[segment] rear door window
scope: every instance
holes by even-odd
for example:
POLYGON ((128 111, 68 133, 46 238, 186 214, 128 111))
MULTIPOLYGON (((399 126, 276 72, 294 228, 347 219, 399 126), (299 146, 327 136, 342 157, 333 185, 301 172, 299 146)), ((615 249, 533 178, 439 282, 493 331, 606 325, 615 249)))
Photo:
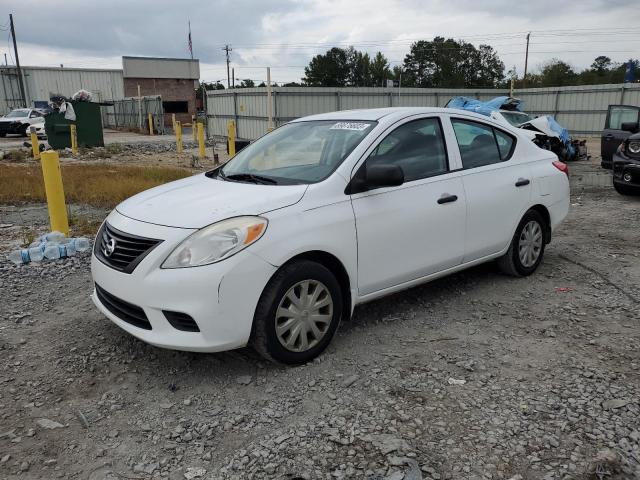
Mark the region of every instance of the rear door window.
POLYGON ((465 169, 475 168, 498 163, 508 160, 511 156, 515 146, 515 138, 503 131, 483 123, 459 119, 451 119, 461 156, 463 167, 465 169))
POLYGON ((610 106, 605 128, 620 130, 623 123, 638 122, 640 109, 632 106, 610 106))

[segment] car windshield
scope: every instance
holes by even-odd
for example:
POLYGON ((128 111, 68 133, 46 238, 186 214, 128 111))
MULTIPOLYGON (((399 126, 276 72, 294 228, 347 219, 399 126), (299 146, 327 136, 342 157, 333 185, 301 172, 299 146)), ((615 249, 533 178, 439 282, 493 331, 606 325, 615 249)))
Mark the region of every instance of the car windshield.
POLYGON ((27 117, 29 113, 29 109, 17 109, 10 112, 10 113, 5 116, 8 118, 18 118, 27 117))
POLYGON ((513 126, 518 126, 522 124, 530 121, 536 118, 532 116, 523 112, 507 112, 501 111, 502 116, 513 126))
POLYGON ((276 184, 304 184, 318 182, 328 177, 366 136, 377 122, 359 121, 334 121, 306 121, 289 123, 262 137, 239 152, 234 158, 218 171, 218 176, 228 180, 276 184))

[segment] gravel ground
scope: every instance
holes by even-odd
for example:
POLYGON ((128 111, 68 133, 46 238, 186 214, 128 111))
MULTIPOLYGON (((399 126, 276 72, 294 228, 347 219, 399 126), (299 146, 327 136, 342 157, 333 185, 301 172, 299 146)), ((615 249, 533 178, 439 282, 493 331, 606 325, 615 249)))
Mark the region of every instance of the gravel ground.
MULTIPOLYGON (((193 354, 157 349, 128 336, 96 311, 88 296, 92 287, 87 253, 67 261, 23 267, 0 263, 0 479, 139 479, 158 478, 185 479, 366 479, 370 480, 469 479, 640 479, 640 299, 639 198, 620 197, 610 187, 575 186, 570 216, 554 237, 539 272, 526 279, 505 278, 491 263, 357 308, 353 321, 343 323, 329 350, 313 363, 293 369, 266 363, 249 349, 219 354, 193 354)), ((592 167, 596 161, 571 167, 576 172, 603 174, 592 167)), ((41 207, 40 222, 46 224, 46 210, 41 207)), ((35 222, 38 207, 28 217, 35 222)))

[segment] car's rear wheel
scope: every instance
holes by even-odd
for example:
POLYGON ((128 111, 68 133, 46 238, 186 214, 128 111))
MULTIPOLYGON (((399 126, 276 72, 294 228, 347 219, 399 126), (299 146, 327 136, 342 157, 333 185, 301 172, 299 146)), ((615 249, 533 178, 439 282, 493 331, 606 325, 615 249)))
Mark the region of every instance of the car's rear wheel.
POLYGON ((537 269, 543 258, 545 247, 545 232, 548 227, 542 215, 538 212, 534 210, 528 210, 520 222, 513 237, 509 248, 505 255, 498 259, 498 265, 503 272, 509 275, 516 276, 527 276, 533 273, 537 269))
POLYGON ((342 296, 339 284, 334 275, 324 266, 313 261, 299 260, 283 266, 271 279, 262 293, 255 312, 251 343, 260 354, 270 360, 287 364, 298 364, 308 362, 323 352, 330 342, 339 324, 342 313, 342 296))

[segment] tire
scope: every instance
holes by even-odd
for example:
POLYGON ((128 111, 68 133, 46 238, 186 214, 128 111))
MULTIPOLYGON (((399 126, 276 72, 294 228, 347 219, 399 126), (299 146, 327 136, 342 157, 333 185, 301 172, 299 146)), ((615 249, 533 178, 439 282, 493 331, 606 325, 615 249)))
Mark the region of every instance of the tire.
POLYGON ((0 138, 2 138, 6 137, 7 133, 5 132, 0 132, 0 138))
POLYGON ((254 317, 253 329, 250 342, 255 350, 268 360, 291 365, 306 363, 321 354, 331 342, 341 320, 343 299, 339 283, 331 272, 321 264, 307 260, 300 260, 285 265, 275 273, 266 286, 259 300, 254 317), (306 303, 313 301, 314 295, 318 296, 313 305, 331 303, 317 308, 306 303), (322 320, 313 321, 313 312, 317 312, 315 317, 322 320), (292 298, 302 303, 293 303, 292 298), (304 284, 308 295, 304 295, 304 284), (315 333, 312 329, 311 325, 315 325, 315 333), (306 349, 304 344, 305 338, 307 342, 306 349))
MULTIPOLYGON (((545 245, 545 232, 549 227, 541 214, 534 210, 530 210, 525 213, 515 232, 508 250, 503 256, 498 259, 497 263, 502 272, 508 275, 519 277, 531 275, 538 267, 542 260, 544 255, 545 245), (526 237, 530 232, 537 240, 539 235, 540 244, 535 240, 534 250, 538 254, 531 264, 527 263, 523 263, 520 253, 520 247, 527 248, 520 244, 528 239, 526 237), (532 230, 528 230, 532 226, 532 230)), ((533 260, 529 257, 529 261, 533 260)))
POLYGON ((24 126, 20 128, 19 133, 21 136, 26 137, 28 136, 29 125, 24 125, 24 126))
POLYGON ((613 184, 614 188, 619 194, 624 195, 636 195, 640 194, 640 189, 631 187, 624 185, 619 184, 614 182, 613 184))

